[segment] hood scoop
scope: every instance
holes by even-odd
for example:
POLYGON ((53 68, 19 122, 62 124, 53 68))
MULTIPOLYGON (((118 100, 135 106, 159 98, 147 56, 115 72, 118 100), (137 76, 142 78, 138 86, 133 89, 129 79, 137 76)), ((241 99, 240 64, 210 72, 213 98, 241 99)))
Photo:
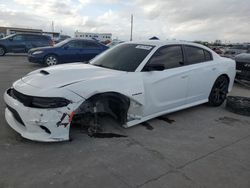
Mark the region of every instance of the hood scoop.
POLYGON ((45 75, 49 75, 50 73, 44 70, 41 70, 40 73, 45 75))

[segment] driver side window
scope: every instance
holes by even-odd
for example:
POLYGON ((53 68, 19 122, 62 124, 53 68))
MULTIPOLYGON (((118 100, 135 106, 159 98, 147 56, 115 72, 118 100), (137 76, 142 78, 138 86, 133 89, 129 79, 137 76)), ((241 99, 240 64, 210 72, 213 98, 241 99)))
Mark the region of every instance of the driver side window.
POLYGON ((23 36, 21 35, 16 35, 13 37, 13 41, 23 41, 23 36))
POLYGON ((169 46, 163 47, 157 50, 156 52, 151 58, 148 63, 150 65, 155 64, 159 64, 164 65, 165 69, 169 69, 179 67, 183 65, 184 60, 183 56, 182 47, 179 45, 175 45, 173 46, 169 46))

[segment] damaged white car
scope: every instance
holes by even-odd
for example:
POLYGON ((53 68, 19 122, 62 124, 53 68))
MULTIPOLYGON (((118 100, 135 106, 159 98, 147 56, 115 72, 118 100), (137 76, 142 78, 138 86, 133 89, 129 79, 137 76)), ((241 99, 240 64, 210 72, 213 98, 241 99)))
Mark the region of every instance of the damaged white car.
POLYGON ((12 87, 5 92, 4 99, 7 106, 5 112, 5 116, 9 125, 24 137, 32 140, 49 142, 50 141, 61 141, 68 140, 71 125, 74 120, 79 119, 88 127, 90 131, 98 131, 98 114, 105 113, 115 117, 123 127, 130 127, 161 115, 204 103, 208 103, 214 106, 220 106, 224 101, 227 94, 232 88, 235 76, 235 61, 221 57, 208 48, 197 44, 185 42, 149 41, 144 42, 130 42, 121 44, 109 50, 98 56, 88 63, 79 63, 60 65, 33 71, 14 83, 12 87))

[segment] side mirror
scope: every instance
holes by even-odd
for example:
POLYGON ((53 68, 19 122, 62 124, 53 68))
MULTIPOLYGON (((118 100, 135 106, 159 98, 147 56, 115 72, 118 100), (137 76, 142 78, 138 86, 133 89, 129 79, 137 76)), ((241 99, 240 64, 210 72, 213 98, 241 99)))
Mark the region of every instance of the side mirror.
POLYGON ((146 65, 143 69, 145 71, 163 71, 165 68, 164 64, 150 64, 146 65))

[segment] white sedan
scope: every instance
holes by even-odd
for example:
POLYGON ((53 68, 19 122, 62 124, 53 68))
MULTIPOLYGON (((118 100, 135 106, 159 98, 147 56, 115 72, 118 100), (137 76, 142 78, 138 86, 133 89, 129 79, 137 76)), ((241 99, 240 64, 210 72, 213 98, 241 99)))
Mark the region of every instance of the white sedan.
POLYGON ((161 115, 187 108, 204 103, 208 103, 213 106, 218 106, 222 104, 226 98, 227 93, 232 89, 235 76, 235 61, 221 57, 205 46, 186 42, 149 41, 144 42, 130 42, 121 44, 103 53, 87 63, 78 63, 61 65, 40 69, 32 72, 15 82, 12 87, 5 92, 4 99, 7 106, 5 112, 5 116, 9 125, 24 137, 32 140, 48 142, 69 140, 69 135, 70 125, 75 121, 80 120, 92 131, 97 131, 99 114, 104 113, 111 115, 116 118, 123 127, 130 127, 161 115))

